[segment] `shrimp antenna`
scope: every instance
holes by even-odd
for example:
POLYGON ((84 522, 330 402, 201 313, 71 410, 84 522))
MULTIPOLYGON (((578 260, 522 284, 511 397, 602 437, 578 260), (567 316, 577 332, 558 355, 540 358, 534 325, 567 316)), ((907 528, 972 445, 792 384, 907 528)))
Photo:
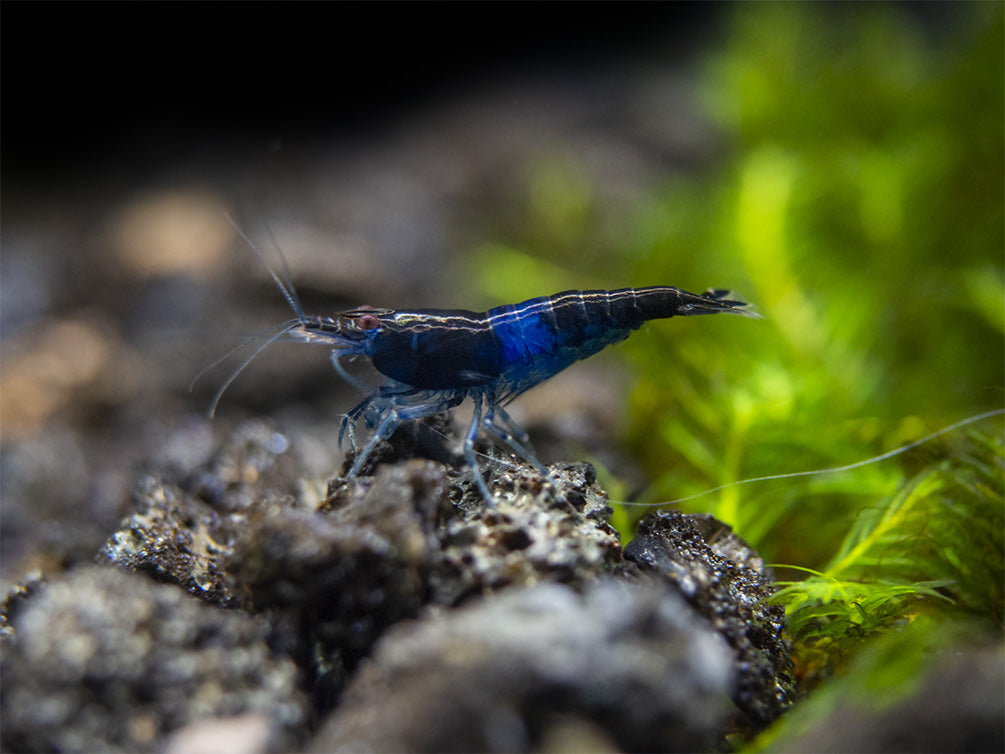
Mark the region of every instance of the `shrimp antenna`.
POLYGON ((965 418, 912 442, 876 456, 858 462, 836 467, 763 476, 735 481, 682 498, 671 501, 651 503, 627 502, 619 502, 620 505, 647 507, 659 507, 673 505, 684 502, 733 487, 760 482, 800 477, 814 476, 848 471, 883 461, 907 452, 938 437, 968 425, 996 416, 1005 415, 1005 409, 996 409, 965 418))
MULTIPOLYGON (((764 476, 739 480, 700 492, 680 499, 650 503, 627 501, 610 501, 612 504, 637 507, 664 507, 681 503, 736 486, 790 478, 812 476, 843 472, 880 462, 907 452, 936 438, 966 426, 997 416, 1005 415, 1005 409, 995 409, 962 419, 914 441, 876 456, 867 459, 842 466, 764 476)), ((475 451, 479 455, 501 465, 518 468, 519 464, 511 462, 504 458, 497 458, 485 453, 475 451)), ((446 438, 447 436, 430 426, 431 430, 446 438)))
POLYGON ((208 413, 210 420, 214 417, 217 406, 224 392, 252 361, 265 349, 288 332, 301 324, 300 320, 291 320, 274 326, 246 340, 241 344, 233 349, 201 372, 195 379, 253 341, 275 329, 279 330, 269 337, 249 356, 235 369, 214 394, 208 413))
MULTIPOLYGON (((232 356, 263 336, 270 335, 267 339, 231 373, 214 394, 208 413, 209 418, 213 419, 218 404, 224 393, 233 382, 262 351, 298 325, 303 324, 306 318, 292 283, 288 282, 291 278, 287 260, 280 250, 279 254, 285 281, 274 271, 263 253, 229 214, 225 212, 224 215, 239 235, 254 252, 263 264, 287 303, 296 315, 296 319, 277 324, 249 337, 214 361, 198 373, 187 386, 190 393, 195 384, 201 377, 232 356)), ((278 245, 270 232, 270 236, 278 250, 278 245)))
MULTIPOLYGON (((280 278, 266 259, 264 254, 253 242, 233 218, 226 211, 224 215, 247 245, 254 251, 265 267, 286 301, 301 323, 305 318, 303 310, 292 283, 285 282, 280 278)), ((289 281, 291 277, 288 264, 284 255, 280 251, 279 255, 285 279, 289 281)), ((270 230, 270 234, 276 247, 275 239, 270 230)))
MULTIPOLYGON (((287 320, 287 321, 270 326, 262 331, 248 337, 239 344, 232 348, 205 367, 191 380, 187 387, 187 392, 192 392, 195 385, 203 376, 228 359, 236 353, 242 350, 253 342, 281 328, 285 328, 284 332, 299 324, 301 320, 287 320)), ((273 342, 276 338, 272 338, 269 342, 273 342)))

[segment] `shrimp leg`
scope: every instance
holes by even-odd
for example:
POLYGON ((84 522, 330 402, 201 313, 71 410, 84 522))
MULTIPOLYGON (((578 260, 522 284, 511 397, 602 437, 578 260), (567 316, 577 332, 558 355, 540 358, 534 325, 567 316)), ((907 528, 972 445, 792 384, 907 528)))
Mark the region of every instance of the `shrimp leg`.
MULTIPOLYGON (((495 507, 495 501, 481 473, 474 450, 474 446, 481 423, 482 403, 487 399, 483 391, 472 391, 472 398, 474 405, 473 416, 464 440, 463 453, 466 461, 473 474, 475 482, 484 498, 491 507, 495 507)), ((491 412, 492 399, 488 399, 490 413, 491 412)))
POLYGON ((416 391, 411 394, 383 394, 378 393, 366 399, 354 408, 349 414, 358 414, 364 411, 382 416, 381 421, 366 445, 356 458, 346 478, 350 480, 355 479, 366 460, 380 442, 389 438, 401 423, 412 421, 453 408, 463 400, 464 394, 450 393, 446 395, 431 395, 426 391, 416 391), (413 404, 403 403, 404 399, 424 397, 429 399, 413 404))
POLYGON ((554 485, 558 485, 546 467, 539 461, 530 447, 530 442, 526 431, 515 422, 502 406, 490 402, 490 407, 486 415, 484 423, 485 428, 496 437, 504 442, 521 457, 533 466, 554 485), (496 423, 496 413, 505 426, 496 423))

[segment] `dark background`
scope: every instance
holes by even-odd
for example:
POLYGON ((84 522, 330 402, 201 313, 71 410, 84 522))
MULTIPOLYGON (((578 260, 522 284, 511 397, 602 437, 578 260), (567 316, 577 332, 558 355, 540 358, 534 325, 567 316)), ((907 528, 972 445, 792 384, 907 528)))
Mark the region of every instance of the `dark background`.
POLYGON ((683 58, 698 45, 707 44, 725 7, 708 3, 573 4, 277 3, 7 3, 3 4, 3 168, 6 186, 44 186, 57 177, 84 179, 90 171, 119 167, 124 157, 168 161, 175 150, 248 146, 281 138, 284 142, 364 133, 414 109, 525 74, 574 73, 652 54, 683 58))

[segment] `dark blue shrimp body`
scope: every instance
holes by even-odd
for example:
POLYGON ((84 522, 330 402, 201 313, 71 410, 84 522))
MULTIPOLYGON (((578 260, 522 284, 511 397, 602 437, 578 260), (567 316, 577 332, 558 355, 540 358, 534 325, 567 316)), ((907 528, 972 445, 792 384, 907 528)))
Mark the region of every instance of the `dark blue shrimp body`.
POLYGON ((485 315, 463 310, 427 310, 397 311, 382 319, 383 331, 373 344, 372 364, 383 374, 406 385, 425 390, 453 390, 484 386, 497 380, 502 366, 500 343, 485 315))
POLYGON ((476 409, 464 441, 464 455, 486 500, 493 499, 477 468, 473 445, 481 428, 486 429, 547 475, 529 448, 526 434, 501 406, 574 363, 624 339, 649 319, 726 312, 755 316, 742 301, 730 300, 726 291, 711 290, 698 296, 669 286, 606 291, 568 291, 478 313, 462 310, 388 310, 364 308, 342 313, 335 318, 306 317, 298 310, 299 319, 288 328, 304 340, 325 343, 333 347, 333 365, 346 376, 339 359, 344 356, 367 356, 377 370, 391 379, 347 413, 339 440, 348 431, 353 448, 355 424, 361 419, 376 430, 351 467, 348 477, 353 479, 378 443, 389 436, 399 424, 452 408, 470 396, 476 409))
POLYGON ((697 296, 673 288, 657 287, 606 291, 568 291, 478 313, 462 310, 421 309, 380 312, 380 334, 372 341, 372 350, 367 351, 375 367, 386 376, 418 389, 449 390, 494 385, 498 396, 505 394, 511 398, 614 343, 619 342, 650 319, 724 311, 746 313, 742 302, 724 300, 724 292, 712 292, 697 296))
POLYGON ((726 300, 726 292, 711 292, 698 296, 667 286, 636 289, 570 291, 489 310, 485 315, 501 344, 500 400, 507 401, 560 372, 575 362, 589 357, 606 347, 623 340, 648 320, 683 315, 728 311, 743 312, 744 303, 726 300))

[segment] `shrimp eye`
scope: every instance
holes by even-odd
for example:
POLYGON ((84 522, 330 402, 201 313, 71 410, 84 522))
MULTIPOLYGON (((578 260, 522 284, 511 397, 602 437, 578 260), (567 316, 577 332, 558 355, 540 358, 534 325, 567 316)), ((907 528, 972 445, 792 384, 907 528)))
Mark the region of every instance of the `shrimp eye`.
POLYGON ((356 319, 357 326, 362 330, 371 330, 377 328, 380 323, 378 317, 373 314, 363 314, 356 319))

